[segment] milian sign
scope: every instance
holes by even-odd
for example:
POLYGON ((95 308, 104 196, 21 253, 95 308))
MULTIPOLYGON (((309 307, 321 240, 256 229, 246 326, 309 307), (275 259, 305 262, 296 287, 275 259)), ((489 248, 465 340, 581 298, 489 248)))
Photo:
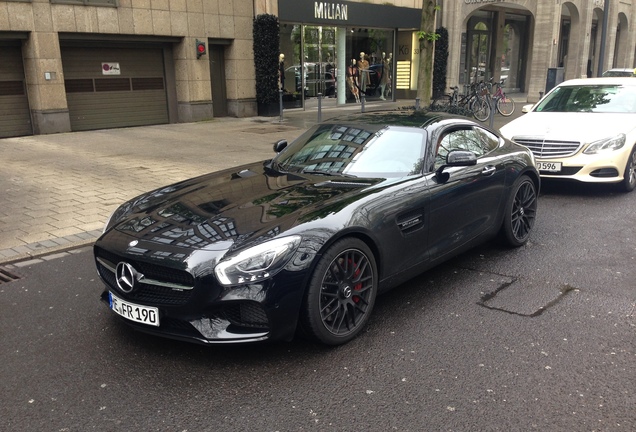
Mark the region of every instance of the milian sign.
POLYGON ((324 2, 314 2, 314 18, 319 19, 337 20, 346 21, 348 20, 348 6, 343 4, 324 2))

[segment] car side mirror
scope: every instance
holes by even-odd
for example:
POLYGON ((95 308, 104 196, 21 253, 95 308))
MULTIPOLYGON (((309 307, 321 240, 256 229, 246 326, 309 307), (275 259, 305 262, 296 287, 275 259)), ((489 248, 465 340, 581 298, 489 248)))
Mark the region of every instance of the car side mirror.
POLYGON ((448 153, 447 157, 446 166, 466 166, 475 165, 477 161, 477 156, 473 152, 465 150, 453 150, 448 153))
POLYGON ((447 182, 450 176, 448 173, 444 172, 444 169, 448 167, 459 166, 469 166, 476 165, 477 161, 477 157, 475 153, 465 150, 451 150, 447 155, 446 159, 446 163, 438 168, 435 173, 436 178, 442 183, 447 182))
POLYGON ((531 111, 534 106, 533 104, 527 104, 522 107, 522 113, 527 113, 531 111))
POLYGON ((274 152, 279 153, 283 151, 287 146, 288 144, 287 140, 280 140, 273 145, 273 148, 274 152))

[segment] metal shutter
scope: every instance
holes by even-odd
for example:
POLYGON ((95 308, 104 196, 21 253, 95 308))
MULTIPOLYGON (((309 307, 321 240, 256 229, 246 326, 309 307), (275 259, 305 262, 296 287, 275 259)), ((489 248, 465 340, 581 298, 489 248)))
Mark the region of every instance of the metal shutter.
POLYGON ((16 136, 28 135, 32 134, 32 127, 23 66, 21 50, 20 46, 0 46, 0 88, 0 138, 16 136))
POLYGON ((163 50, 157 47, 145 48, 104 48, 62 47, 62 58, 66 92, 72 130, 76 131, 108 128, 163 124, 169 122, 166 94, 166 82, 164 71, 163 50), (119 66, 119 74, 105 74, 102 69, 109 66, 119 66))

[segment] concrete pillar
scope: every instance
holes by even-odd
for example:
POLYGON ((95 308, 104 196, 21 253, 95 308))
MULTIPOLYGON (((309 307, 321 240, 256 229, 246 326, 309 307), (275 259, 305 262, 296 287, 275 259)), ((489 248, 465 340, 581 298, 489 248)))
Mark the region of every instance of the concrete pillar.
POLYGON ((27 93, 32 116, 34 134, 45 134, 67 132, 71 130, 69 114, 64 84, 64 76, 61 59, 59 40, 55 32, 32 32, 23 46, 23 55, 25 68, 27 93))

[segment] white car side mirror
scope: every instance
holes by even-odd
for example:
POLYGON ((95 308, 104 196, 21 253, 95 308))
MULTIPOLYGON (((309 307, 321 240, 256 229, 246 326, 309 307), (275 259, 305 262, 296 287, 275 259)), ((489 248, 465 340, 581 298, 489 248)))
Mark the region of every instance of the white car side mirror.
POLYGON ((522 113, 527 113, 531 111, 534 106, 534 104, 527 104, 529 105, 524 105, 522 108, 522 113))

